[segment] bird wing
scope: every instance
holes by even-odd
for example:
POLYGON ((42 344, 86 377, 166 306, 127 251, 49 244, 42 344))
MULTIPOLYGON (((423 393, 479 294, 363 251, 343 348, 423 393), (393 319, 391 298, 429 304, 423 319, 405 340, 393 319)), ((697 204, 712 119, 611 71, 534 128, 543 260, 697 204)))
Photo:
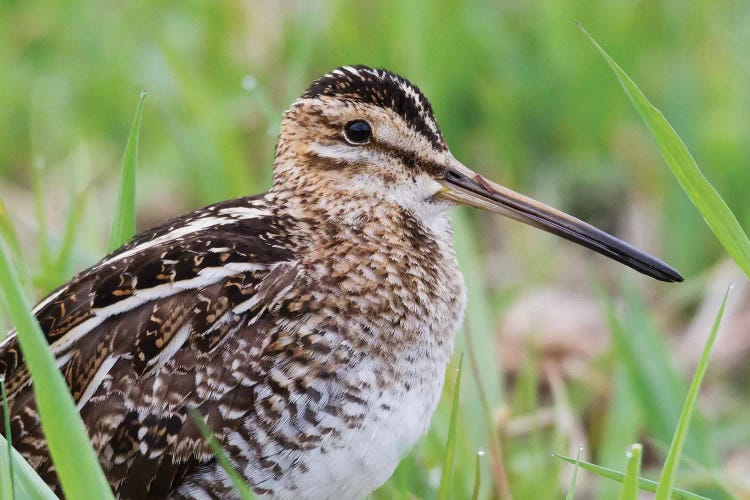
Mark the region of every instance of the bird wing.
MULTIPOLYGON (((297 275, 295 255, 281 240, 282 227, 261 198, 246 198, 209 206, 141 234, 91 268, 79 274, 33 309, 73 396, 112 486, 128 497, 144 493, 168 493, 193 463, 212 459, 195 427, 187 419, 187 407, 229 414, 227 394, 235 406, 244 395, 231 393, 234 387, 213 387, 210 379, 212 358, 220 351, 249 348, 232 337, 238 330, 252 328, 248 320, 258 311, 270 306, 274 291, 289 284, 297 275)), ((29 376, 15 334, 0 345, 0 374, 4 376, 8 388, 13 443, 50 482, 56 482, 41 431, 29 376)))

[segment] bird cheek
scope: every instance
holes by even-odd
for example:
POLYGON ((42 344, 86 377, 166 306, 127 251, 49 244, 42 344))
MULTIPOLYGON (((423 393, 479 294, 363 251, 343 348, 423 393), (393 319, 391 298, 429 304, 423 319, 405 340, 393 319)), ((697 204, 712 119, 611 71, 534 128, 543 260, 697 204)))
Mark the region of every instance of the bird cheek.
POLYGON ((423 173, 423 179, 419 183, 425 198, 431 199, 439 192, 443 189, 443 186, 435 179, 431 176, 423 173))

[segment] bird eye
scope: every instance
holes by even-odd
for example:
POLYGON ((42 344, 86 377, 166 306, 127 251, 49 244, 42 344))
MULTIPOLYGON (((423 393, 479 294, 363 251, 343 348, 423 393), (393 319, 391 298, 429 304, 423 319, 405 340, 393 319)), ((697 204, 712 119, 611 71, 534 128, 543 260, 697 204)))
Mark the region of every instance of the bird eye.
POLYGON ((372 138, 372 130, 370 124, 363 120, 354 120, 346 124, 344 128, 344 134, 347 141, 352 144, 366 144, 372 138))

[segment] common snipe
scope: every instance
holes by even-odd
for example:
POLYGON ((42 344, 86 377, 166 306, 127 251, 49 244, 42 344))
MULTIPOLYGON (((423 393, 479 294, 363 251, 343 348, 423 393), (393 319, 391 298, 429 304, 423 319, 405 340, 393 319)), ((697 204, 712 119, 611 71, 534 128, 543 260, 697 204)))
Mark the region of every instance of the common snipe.
MULTIPOLYGON (((334 70, 313 83, 284 115, 275 159, 273 188, 261 195, 231 200, 203 208, 144 232, 46 298, 34 310, 73 395, 112 489, 122 498, 166 497, 229 498, 235 493, 186 411, 198 410, 257 495, 283 499, 362 498, 384 482, 428 425, 439 398, 454 339, 464 313, 465 291, 452 246, 448 209, 459 203, 498 212, 579 243, 661 281, 681 281, 680 275, 666 264, 589 225, 482 178, 452 157, 427 101, 417 87, 391 72, 351 65, 334 70)), ((14 335, 0 345, 0 372, 8 383, 13 444, 52 486, 58 485, 39 422, 30 380, 14 335)))

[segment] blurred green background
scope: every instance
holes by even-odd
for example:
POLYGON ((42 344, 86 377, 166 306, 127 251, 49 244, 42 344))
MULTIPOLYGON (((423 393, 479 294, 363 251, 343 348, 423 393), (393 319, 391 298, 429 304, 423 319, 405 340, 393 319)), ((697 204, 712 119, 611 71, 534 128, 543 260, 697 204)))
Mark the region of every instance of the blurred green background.
MULTIPOLYGON (((563 497, 571 470, 548 456, 548 452, 577 453, 604 465, 623 469, 625 445, 638 439, 646 444, 646 464, 658 467, 720 297, 729 282, 737 285, 716 347, 679 485, 718 497, 750 497, 750 364, 750 290, 664 165, 661 156, 603 60, 573 23, 580 20, 666 115, 745 228, 750 227, 750 17, 750 3, 743 1, 547 1, 217 2, 4 0, 0 5, 0 195, 22 241, 37 298, 104 255, 115 199, 120 160, 140 91, 148 90, 141 138, 138 192, 140 228, 216 200, 263 191, 270 185, 273 151, 281 114, 315 77, 345 63, 391 68, 417 84, 429 98, 455 157, 491 178, 587 220, 663 258, 685 275, 684 285, 661 285, 583 250, 498 217, 466 211, 455 212, 457 246, 470 290, 466 335, 460 335, 456 352, 466 352, 455 498, 470 497, 475 477, 474 456, 481 447, 481 498, 496 497, 505 477, 515 498, 563 497), (612 306, 626 338, 620 341, 606 307, 612 306), (502 442, 502 465, 491 451, 502 442)), ((378 495, 382 498, 434 498, 442 460, 450 401, 445 397, 429 435, 378 495)), ((607 498, 615 492, 608 483, 582 473, 577 491, 581 498, 607 498)), ((454 373, 450 370, 446 386, 450 395, 454 373)))

